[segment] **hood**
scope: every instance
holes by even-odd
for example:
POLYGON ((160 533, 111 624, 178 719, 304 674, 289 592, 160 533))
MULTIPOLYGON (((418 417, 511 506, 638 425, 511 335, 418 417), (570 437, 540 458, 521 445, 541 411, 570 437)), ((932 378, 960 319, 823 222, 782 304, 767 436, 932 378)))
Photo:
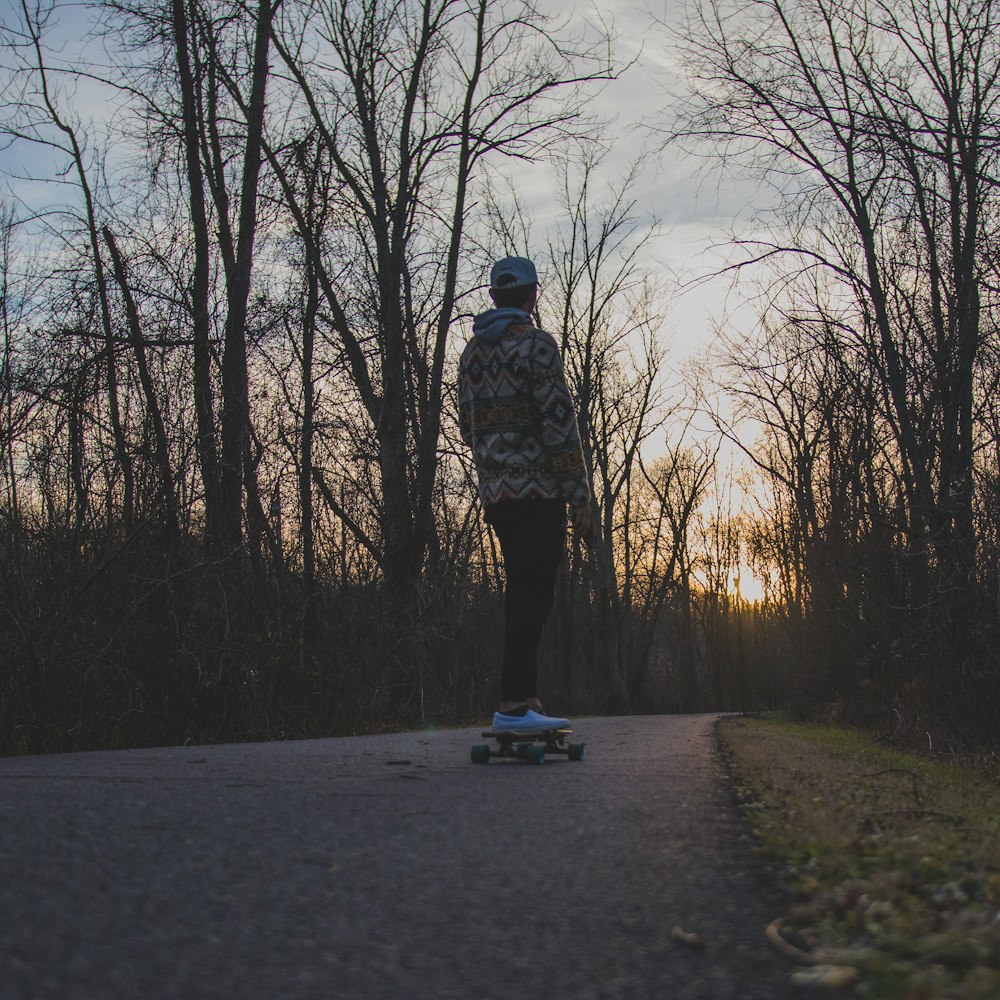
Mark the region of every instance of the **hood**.
POLYGON ((492 308, 476 316, 473 322, 473 334, 487 343, 492 344, 498 342, 509 327, 514 324, 533 325, 533 320, 529 314, 518 308, 510 307, 506 308, 492 308))

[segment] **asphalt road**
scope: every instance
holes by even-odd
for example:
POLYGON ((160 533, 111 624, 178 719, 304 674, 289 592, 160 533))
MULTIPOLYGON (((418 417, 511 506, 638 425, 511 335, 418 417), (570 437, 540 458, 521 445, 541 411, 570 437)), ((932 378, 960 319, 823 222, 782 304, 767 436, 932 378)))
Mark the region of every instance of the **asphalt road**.
POLYGON ((575 737, 588 744, 582 763, 552 757, 541 767, 515 761, 468 762, 478 729, 294 742, 61 755, 0 759, 0 998, 71 1000, 329 1000, 495 1000, 520 997, 651 998, 658 1000, 789 1000, 810 994, 790 984, 788 962, 765 942, 764 926, 781 912, 775 879, 754 853, 738 818, 716 749, 712 716, 606 718, 577 721, 575 737), (674 926, 700 937, 705 947, 693 947, 670 936, 674 926))

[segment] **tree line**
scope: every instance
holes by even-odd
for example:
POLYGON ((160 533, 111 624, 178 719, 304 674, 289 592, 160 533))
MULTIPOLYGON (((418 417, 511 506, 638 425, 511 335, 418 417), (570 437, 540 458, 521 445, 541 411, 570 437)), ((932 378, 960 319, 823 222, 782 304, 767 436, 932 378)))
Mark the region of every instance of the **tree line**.
MULTIPOLYGON (((74 50, 63 7, 24 1, 4 26, 3 130, 43 187, 18 177, 1 225, 4 342, 2 379, 3 747, 13 751, 145 742, 295 735, 480 718, 494 701, 502 587, 495 542, 480 520, 473 468, 455 428, 454 367, 469 315, 485 304, 481 277, 503 252, 532 253, 547 273, 540 321, 562 338, 566 370, 577 397, 603 532, 594 547, 572 549, 549 642, 552 694, 575 711, 613 707, 706 707, 715 675, 697 637, 700 609, 691 536, 715 469, 713 449, 691 441, 676 392, 668 391, 660 331, 666 291, 647 259, 648 229, 631 192, 638 161, 613 185, 602 181, 602 136, 587 107, 596 89, 620 73, 607 32, 561 26, 529 2, 486 0, 285 0, 90 4, 86 44, 74 50), (562 221, 536 235, 515 166, 540 159, 554 165, 562 221)), ((733 706, 750 699, 752 685, 728 666, 722 699, 733 706)))
POLYGON ((956 745, 995 741, 1000 613, 998 594, 997 422, 998 154, 1000 150, 997 20, 1000 9, 992 0, 752 0, 702 2, 682 37, 697 93, 674 126, 674 141, 709 141, 778 191, 778 208, 742 239, 740 267, 753 263, 764 301, 757 337, 730 346, 727 359, 740 415, 759 420, 764 434, 749 454, 759 471, 767 515, 755 526, 753 547, 774 573, 774 585, 799 637, 803 705, 933 744, 941 732, 956 745))
POLYGON ((991 0, 702 0, 675 35, 687 90, 670 110, 669 140, 764 180, 777 207, 737 242, 734 267, 764 284, 756 330, 721 338, 715 435, 694 434, 693 402, 670 372, 662 332, 670 289, 651 260, 652 228, 633 191, 647 159, 609 169, 610 131, 590 114, 594 94, 623 72, 608 31, 556 20, 526 0, 160 0, 94 0, 83 46, 59 4, 23 1, 3 25, 2 133, 23 158, 0 218, 0 441, 2 745, 8 751, 311 734, 481 719, 494 701, 502 582, 494 539, 480 519, 472 465, 454 427, 454 365, 491 260, 510 251, 536 257, 545 278, 538 316, 561 341, 593 481, 600 533, 593 546, 570 545, 546 647, 551 701, 568 711, 752 709, 780 705, 929 738, 989 742, 996 699, 998 486, 996 362, 996 59, 991 0), (717 451, 729 437, 753 463, 754 513, 731 508, 717 451), (534 218, 529 163, 548 163, 559 205, 541 226, 534 218), (751 605, 733 584, 749 560, 770 588, 766 600, 751 605), (760 430, 752 444, 735 425, 745 418, 760 430))

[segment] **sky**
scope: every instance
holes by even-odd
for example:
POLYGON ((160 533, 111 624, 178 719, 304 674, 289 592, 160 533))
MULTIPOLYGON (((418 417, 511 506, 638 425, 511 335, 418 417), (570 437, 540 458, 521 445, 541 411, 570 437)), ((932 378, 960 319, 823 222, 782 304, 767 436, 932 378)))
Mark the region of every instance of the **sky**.
MULTIPOLYGON (((601 24, 615 35, 614 58, 627 68, 618 79, 603 84, 590 106, 596 118, 607 121, 610 152, 602 167, 610 182, 618 179, 641 148, 654 151, 634 190, 638 213, 653 230, 645 262, 650 272, 665 277, 672 292, 662 333, 674 365, 678 370, 713 346, 719 326, 731 333, 749 332, 756 322, 753 308, 743 304, 730 276, 711 277, 732 257, 727 242, 732 231, 746 232, 764 195, 749 182, 716 172, 704 159, 685 155, 676 147, 663 145, 663 130, 669 123, 672 105, 683 86, 677 51, 665 26, 678 23, 686 0, 601 0, 600 5, 574 0, 535 0, 573 33, 601 24)), ((518 190, 535 219, 534 234, 542 243, 546 226, 558 222, 555 172, 548 164, 528 165, 519 162, 512 164, 518 190)), ((59 0, 51 37, 51 65, 70 56, 86 37, 89 16, 85 2, 59 0)), ((20 143, 0 150, 0 172, 52 176, 57 165, 51 150, 20 143)), ((99 122, 113 113, 113 107, 96 83, 60 81, 64 105, 74 106, 82 119, 99 122)), ((11 186, 28 205, 43 211, 63 197, 57 186, 11 179, 11 186)), ((10 24, 20 0, 0 0, 0 21, 10 24)), ((90 42, 86 57, 100 63, 102 53, 97 42, 90 42)), ((0 68, 10 59, 0 48, 0 68)))
MULTIPOLYGON (((603 166, 609 179, 617 178, 644 145, 656 151, 634 188, 639 212, 655 230, 648 247, 650 271, 672 276, 673 295, 664 331, 676 361, 701 353, 712 343, 717 323, 753 325, 753 313, 730 294, 730 278, 705 279, 725 265, 729 254, 726 244, 730 232, 747 226, 760 195, 750 183, 716 173, 702 160, 663 146, 661 130, 669 120, 671 102, 680 82, 677 55, 664 24, 677 22, 685 0, 602 0, 598 9, 589 3, 568 3, 564 0, 541 0, 543 10, 548 7, 573 30, 600 22, 611 28, 616 36, 615 55, 620 64, 632 63, 619 79, 606 83, 591 104, 596 117, 610 121, 611 153, 603 166)), ((526 204, 536 218, 536 232, 541 234, 552 215, 555 176, 550 167, 516 166, 516 176, 526 204)), ((22 143, 0 151, 0 170, 16 174, 53 172, 52 152, 22 143)), ((88 14, 82 3, 60 3, 58 32, 53 35, 68 53, 84 37, 88 14)), ((73 104, 82 110, 81 117, 99 120, 111 111, 104 94, 85 83, 76 83, 73 104)), ((60 196, 51 185, 30 185, 21 179, 11 182, 20 196, 40 208, 60 196)), ((0 0, 0 19, 9 23, 18 4, 16 0, 0 0)), ((89 55, 101 58, 95 47, 89 55)), ((52 53, 53 65, 61 53, 52 53)))
MULTIPOLYGON (((610 152, 602 167, 609 182, 617 179, 644 145, 654 152, 634 187, 638 213, 652 229, 644 265, 653 274, 667 276, 667 286, 673 289, 661 334, 667 346, 668 379, 678 386, 692 361, 713 350, 720 326, 730 334, 750 333, 755 324, 755 309, 742 302, 729 276, 712 276, 732 257, 727 242, 732 231, 747 232, 763 194, 750 182, 712 170, 705 161, 664 145, 662 131, 669 122, 672 102, 682 85, 678 57, 664 24, 678 21, 685 0, 602 0, 599 10, 588 3, 568 3, 564 0, 537 0, 574 28, 599 22, 613 28, 617 63, 630 64, 617 80, 606 83, 590 104, 595 117, 609 122, 610 152)), ((11 175, 10 185, 24 201, 42 210, 59 200, 59 189, 49 184, 31 184, 17 177, 26 173, 52 177, 57 165, 52 152, 23 143, 0 150, 0 170, 11 175)), ((554 172, 548 165, 516 165, 516 181, 526 206, 535 218, 534 232, 543 235, 546 225, 557 222, 554 172)), ((86 6, 71 1, 60 5, 57 45, 65 45, 64 53, 52 52, 52 63, 79 46, 86 33, 86 6)), ((84 82, 75 84, 73 103, 82 119, 98 122, 114 111, 99 88, 84 82)), ((9 22, 18 0, 0 0, 0 21, 9 22)), ((712 423, 704 417, 694 423, 700 433, 709 434, 712 423)), ((739 449, 731 448, 725 461, 739 464, 739 449)), ((664 440, 652 443, 654 453, 665 446, 664 440)), ((99 48, 88 54, 99 61, 99 48)), ((0 49, 0 68, 6 57, 0 49)))
POLYGON ((595 116, 612 121, 613 150, 605 166, 610 179, 619 175, 644 143, 655 153, 635 188, 639 210, 655 221, 656 234, 649 247, 652 266, 676 277, 665 331, 678 364, 712 346, 718 324, 733 328, 753 326, 756 314, 733 293, 731 276, 712 277, 732 259, 731 232, 746 233, 758 209, 765 207, 767 195, 751 181, 717 171, 708 161, 664 144, 663 131, 668 125, 675 96, 683 90, 682 69, 667 27, 679 23, 686 0, 602 0, 598 15, 591 4, 550 1, 559 12, 592 23, 597 16, 617 34, 616 53, 621 64, 632 63, 618 79, 605 85, 593 105, 595 116))
MULTIPOLYGON (((653 152, 634 189, 638 214, 652 231, 643 263, 650 273, 663 277, 670 297, 662 332, 671 367, 679 373, 715 346, 719 327, 737 336, 754 328, 756 317, 753 307, 743 303, 729 275, 714 276, 733 255, 727 241, 733 231, 747 232, 763 195, 752 183, 714 170, 708 162, 664 143, 663 137, 677 93, 684 88, 678 55, 666 26, 679 20, 686 0, 603 0, 598 8, 588 2, 536 0, 573 33, 601 23, 615 35, 614 56, 618 64, 628 66, 618 79, 603 84, 589 105, 596 119, 608 122, 609 154, 601 167, 608 181, 614 184, 643 147, 653 152)), ((54 176, 57 159, 50 150, 23 142, 0 150, 0 169, 11 175, 10 185, 27 204, 42 211, 58 203, 63 193, 53 184, 31 184, 17 175, 54 176)), ((555 170, 548 164, 527 165, 516 161, 510 166, 520 195, 534 218, 533 234, 543 243, 546 226, 559 223, 555 170)), ((88 12, 84 3, 60 0, 51 37, 50 66, 71 55, 87 36, 88 12)), ((113 113, 113 107, 96 83, 62 81, 58 85, 65 106, 74 106, 81 119, 99 122, 113 113)), ((0 0, 0 20, 10 24, 19 0, 0 0)), ((86 57, 99 63, 103 55, 97 43, 90 42, 86 57)), ((0 66, 10 59, 0 49, 0 66)))

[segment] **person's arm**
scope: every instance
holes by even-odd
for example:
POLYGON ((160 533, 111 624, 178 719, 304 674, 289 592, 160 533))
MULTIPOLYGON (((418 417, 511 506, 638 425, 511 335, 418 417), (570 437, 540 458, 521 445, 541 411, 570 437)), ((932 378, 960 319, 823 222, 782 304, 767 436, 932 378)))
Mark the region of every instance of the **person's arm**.
POLYGON ((596 522, 591 504, 588 502, 585 506, 573 508, 573 518, 572 523, 574 535, 580 537, 586 541, 593 539, 596 532, 596 522))
POLYGON ((552 335, 536 329, 531 335, 534 339, 530 359, 530 383, 532 398, 542 426, 542 442, 552 470, 558 481, 562 496, 574 509, 574 525, 585 526, 589 514, 589 530, 593 531, 593 517, 590 507, 591 490, 577 420, 575 406, 566 383, 558 345, 552 335))

